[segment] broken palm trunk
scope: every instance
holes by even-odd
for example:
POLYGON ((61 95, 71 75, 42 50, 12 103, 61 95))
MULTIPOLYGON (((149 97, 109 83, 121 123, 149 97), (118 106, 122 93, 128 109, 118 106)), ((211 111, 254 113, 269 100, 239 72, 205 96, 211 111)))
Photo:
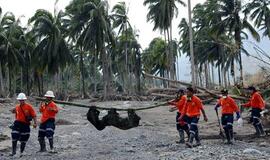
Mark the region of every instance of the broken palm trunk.
POLYGON ((102 130, 106 128, 106 126, 113 126, 120 129, 125 130, 127 130, 138 126, 141 118, 136 114, 134 110, 128 110, 128 117, 123 118, 121 117, 120 117, 119 113, 117 113, 116 109, 112 109, 108 111, 108 114, 101 119, 99 119, 99 117, 100 111, 99 111, 93 106, 88 110, 87 117, 88 121, 93 125, 94 125, 97 130, 102 130))

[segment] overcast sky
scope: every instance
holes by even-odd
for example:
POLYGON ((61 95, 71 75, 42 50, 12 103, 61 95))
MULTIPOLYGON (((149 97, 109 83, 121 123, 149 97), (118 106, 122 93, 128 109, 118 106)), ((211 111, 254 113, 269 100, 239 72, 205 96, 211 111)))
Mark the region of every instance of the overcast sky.
MULTIPOLYGON (((139 42, 143 48, 147 47, 151 40, 156 37, 160 36, 159 31, 154 32, 152 31, 153 25, 146 22, 147 7, 142 5, 144 0, 108 0, 111 7, 120 1, 125 1, 129 9, 129 16, 131 25, 139 31, 139 42)), ((14 13, 16 17, 21 16, 25 16, 20 19, 22 19, 22 23, 26 23, 29 17, 33 16, 37 9, 44 9, 48 10, 52 12, 54 11, 54 6, 55 0, 0 0, 0 5, 4 13, 5 12, 10 11, 14 13)), ((190 81, 190 66, 188 60, 182 56, 178 61, 178 71, 181 75, 180 79, 190 81)), ((177 27, 183 17, 187 18, 187 7, 183 7, 178 4, 179 10, 178 17, 174 19, 173 24, 173 38, 179 39, 178 31, 177 27)), ((244 69, 249 68, 245 70, 251 73, 256 71, 258 69, 257 64, 259 63, 254 63, 252 59, 244 57, 244 69)), ((59 0, 57 4, 57 10, 64 9, 68 5, 71 0, 59 0)), ((269 51, 269 43, 270 45, 269 39, 263 39, 262 43, 258 45, 267 51, 269 51)), ((206 0, 192 0, 192 7, 198 3, 202 3, 206 0)), ((253 53, 251 45, 245 45, 251 49, 253 53)), ((187 0, 183 0, 186 4, 187 4, 187 0)))
MULTIPOLYGON (((147 7, 143 5, 144 0, 122 0, 120 1, 125 1, 127 5, 129 8, 129 14, 131 25, 136 28, 139 32, 139 41, 143 48, 147 47, 150 41, 155 37, 160 36, 159 31, 154 32, 152 31, 153 25, 149 23, 146 22, 147 8, 147 7)), ((48 10, 52 12, 54 11, 54 6, 55 0, 0 0, 0 5, 2 8, 4 13, 5 12, 10 11, 14 13, 17 17, 20 16, 24 16, 24 19, 23 17, 21 22, 26 23, 27 19, 33 15, 37 9, 41 9, 40 8, 48 10)), ((179 39, 178 35, 177 26, 182 18, 187 16, 187 7, 183 7, 179 5, 179 14, 177 18, 173 21, 174 27, 173 29, 174 33, 174 38, 175 38, 179 39)), ((63 9, 66 7, 65 6, 69 4, 70 0, 59 0, 57 4, 57 8, 59 9, 63 9)), ((111 7, 121 0, 108 0, 110 4, 111 7)), ((196 0, 196 3, 203 2, 206 0, 196 0)), ((194 7, 195 3, 192 4, 194 7)), ((183 1, 187 3, 186 0, 183 1)))

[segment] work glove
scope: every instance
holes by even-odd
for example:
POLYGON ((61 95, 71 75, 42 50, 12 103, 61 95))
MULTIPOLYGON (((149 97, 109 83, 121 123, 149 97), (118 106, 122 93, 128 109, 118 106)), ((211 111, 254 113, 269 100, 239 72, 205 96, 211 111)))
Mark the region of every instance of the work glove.
POLYGON ((237 119, 241 118, 240 113, 238 112, 236 112, 236 119, 239 120, 237 119))
POLYGON ((215 107, 216 112, 220 106, 220 105, 217 104, 215 107))

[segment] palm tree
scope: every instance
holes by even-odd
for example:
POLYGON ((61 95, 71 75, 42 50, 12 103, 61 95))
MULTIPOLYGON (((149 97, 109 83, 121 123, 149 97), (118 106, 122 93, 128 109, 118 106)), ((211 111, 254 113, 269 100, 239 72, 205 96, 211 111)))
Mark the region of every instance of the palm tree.
MULTIPOLYGON (((31 31, 30 31, 26 33, 21 37, 21 39, 24 43, 21 48, 22 57, 23 57, 22 71, 21 84, 26 84, 26 91, 27 95, 30 95, 30 88, 31 76, 30 72, 32 68, 32 60, 33 52, 36 46, 36 38, 34 37, 34 33, 31 31)), ((25 89, 20 89, 23 90, 25 89)), ((21 88, 23 88, 22 86, 21 88)))
POLYGON ((106 1, 94 0, 89 0, 85 1, 79 0, 74 0, 67 8, 68 13, 72 15, 71 21, 76 22, 80 20, 77 24, 72 31, 71 35, 77 35, 77 42, 81 47, 82 45, 84 50, 90 50, 95 49, 95 53, 94 57, 99 57, 102 62, 102 67, 104 87, 104 98, 107 99, 107 94, 110 89, 111 76, 108 63, 109 57, 105 47, 106 44, 112 45, 113 39, 109 16, 108 13, 108 4, 106 1))
MULTIPOLYGON (((123 79, 122 77, 123 83, 123 87, 125 90, 125 81, 126 77, 128 79, 131 77, 127 75, 129 74, 128 56, 128 51, 127 47, 128 43, 128 30, 132 30, 132 28, 130 24, 129 19, 127 15, 128 13, 128 9, 125 3, 126 2, 119 2, 113 7, 112 12, 113 14, 111 15, 113 19, 113 28, 119 28, 118 31, 118 36, 121 32, 121 36, 124 37, 125 43, 124 41, 125 51, 125 61, 124 72, 125 74, 123 79)), ((130 80, 127 81, 130 82, 130 80)))
POLYGON ((246 16, 250 14, 250 19, 255 21, 254 22, 255 27, 259 28, 260 30, 264 30, 263 36, 268 36, 270 39, 270 1, 268 0, 252 0, 254 1, 250 2, 243 7, 245 8, 243 12, 244 12, 246 16))
POLYGON ((23 43, 20 39, 21 36, 23 36, 23 28, 19 25, 20 21, 20 19, 15 20, 17 19, 15 17, 12 13, 8 12, 3 15, 3 16, 0 20, 1 20, 0 25, 0 36, 1 42, 0 42, 1 68, 6 65, 7 67, 9 90, 9 94, 13 95, 13 91, 12 89, 16 90, 15 82, 13 86, 12 83, 13 75, 15 75, 17 67, 18 67, 23 64, 23 57, 21 56, 20 49, 23 43))
POLYGON ((153 30, 159 29, 161 33, 163 32, 166 41, 167 38, 168 42, 168 47, 167 52, 168 50, 167 56, 169 57, 168 59, 170 66, 170 78, 175 79, 175 58, 171 52, 171 45, 170 45, 172 41, 172 21, 174 16, 177 15, 178 11, 176 4, 176 3, 180 3, 182 5, 186 5, 180 0, 145 0, 143 5, 148 5, 148 9, 147 20, 155 24, 153 30))
POLYGON ((29 19, 29 24, 33 24, 33 31, 35 35, 39 40, 37 45, 33 52, 33 61, 35 62, 34 67, 36 71, 38 77, 39 93, 40 95, 43 91, 43 86, 39 83, 42 82, 42 76, 46 68, 49 74, 53 75, 64 69, 67 65, 73 63, 73 58, 69 51, 69 49, 61 30, 62 24, 61 20, 65 14, 62 12, 56 13, 53 15, 49 12, 45 10, 40 9, 36 11, 34 16, 29 19))
POLYGON ((236 45, 236 53, 238 57, 239 61, 240 71, 240 82, 243 86, 243 69, 242 62, 241 49, 242 41, 241 34, 243 29, 247 29, 252 35, 255 39, 259 41, 260 38, 257 32, 247 20, 245 16, 245 18, 241 18, 240 15, 242 6, 241 5, 241 1, 239 0, 219 0, 217 4, 217 8, 220 10, 216 13, 211 12, 212 14, 216 14, 221 16, 222 20, 218 23, 217 23, 213 29, 216 33, 218 35, 226 33, 233 34, 236 45))
MULTIPOLYGON (((144 51, 142 55, 143 69, 146 73, 154 74, 155 75, 159 74, 162 77, 166 77, 169 71, 169 66, 166 54, 166 42, 160 38, 154 38, 150 43, 148 48, 144 50, 144 51)), ((167 87, 167 85, 165 81, 163 81, 163 86, 166 87, 167 87)))

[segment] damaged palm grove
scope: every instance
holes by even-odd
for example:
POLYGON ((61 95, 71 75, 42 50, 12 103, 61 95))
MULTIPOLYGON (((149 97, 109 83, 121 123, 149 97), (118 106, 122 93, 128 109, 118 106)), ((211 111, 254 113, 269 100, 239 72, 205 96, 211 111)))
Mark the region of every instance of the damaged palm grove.
POLYGON ((240 160, 253 159, 270 160, 270 51, 266 44, 269 44, 270 32, 270 0, 243 1, 239 0, 122 0, 70 0, 38 1, 0 0, 0 159, 45 160, 78 159, 82 160, 95 159, 115 160, 138 159, 146 160, 167 159, 205 160, 214 159, 235 159, 240 160))

